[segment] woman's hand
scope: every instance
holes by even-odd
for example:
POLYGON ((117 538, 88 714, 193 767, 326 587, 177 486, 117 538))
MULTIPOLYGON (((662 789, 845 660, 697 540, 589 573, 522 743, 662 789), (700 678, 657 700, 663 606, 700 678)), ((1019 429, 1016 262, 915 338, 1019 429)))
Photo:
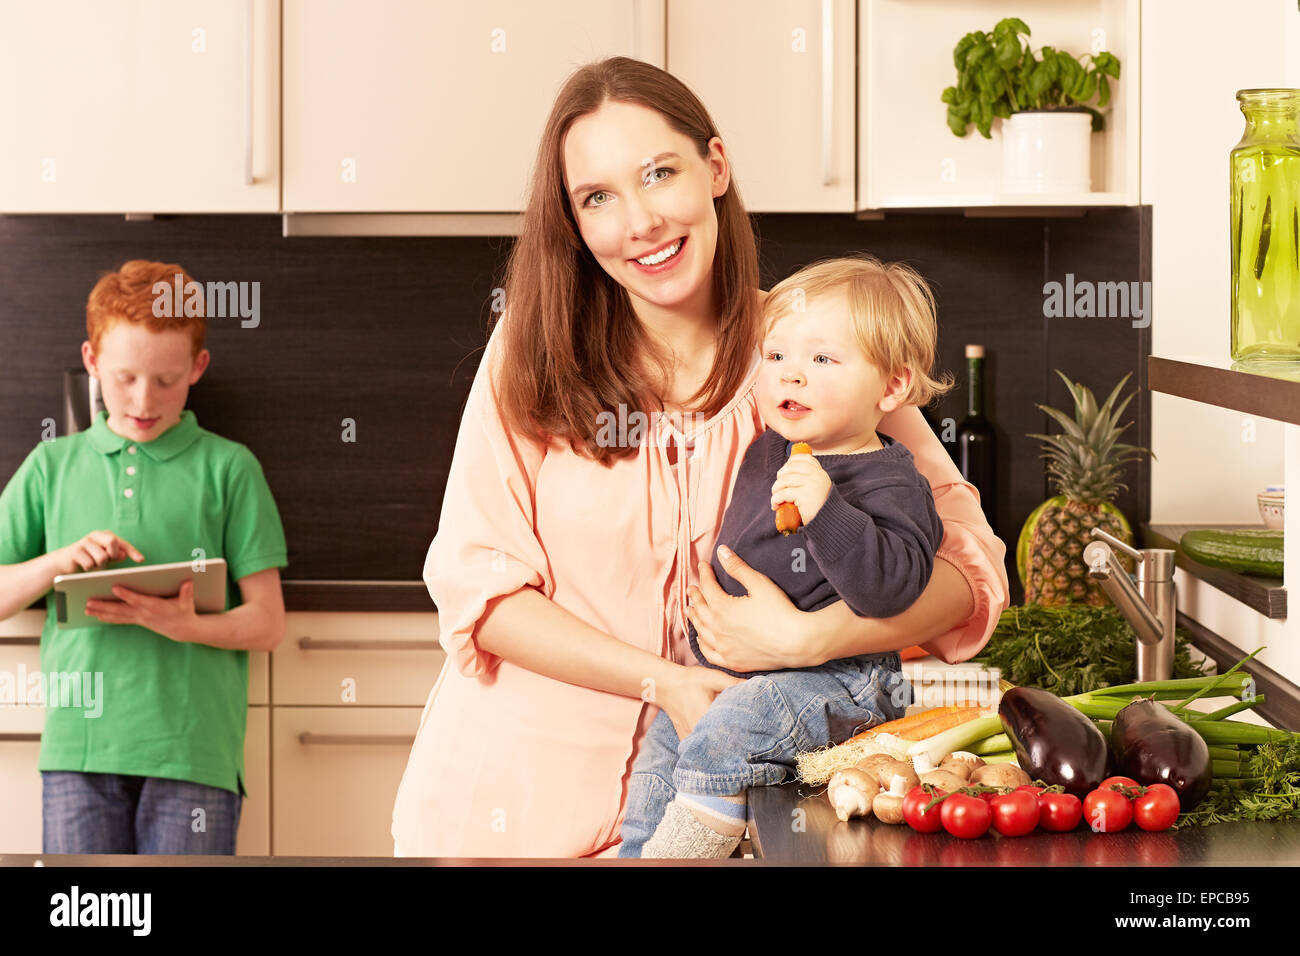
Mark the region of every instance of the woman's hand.
POLYGON ((816 634, 810 615, 798 610, 781 589, 763 574, 751 568, 730 550, 720 546, 717 552, 726 571, 746 588, 747 594, 739 597, 728 594, 718 583, 708 562, 700 562, 700 587, 688 589, 688 617, 696 629, 700 648, 709 662, 740 672, 810 666, 824 662, 817 659, 816 634))
POLYGON ((716 696, 728 687, 745 681, 705 666, 681 666, 675 679, 661 686, 654 702, 669 714, 680 741, 689 735, 698 721, 709 708, 716 696))

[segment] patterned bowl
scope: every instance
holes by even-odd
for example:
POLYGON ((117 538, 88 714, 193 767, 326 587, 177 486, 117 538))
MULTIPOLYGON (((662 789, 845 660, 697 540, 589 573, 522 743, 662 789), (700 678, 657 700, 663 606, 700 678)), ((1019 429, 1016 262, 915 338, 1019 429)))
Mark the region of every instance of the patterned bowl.
POLYGON ((1284 528, 1284 497, 1282 493, 1270 491, 1257 494, 1259 512, 1264 523, 1267 528, 1280 530, 1284 528))

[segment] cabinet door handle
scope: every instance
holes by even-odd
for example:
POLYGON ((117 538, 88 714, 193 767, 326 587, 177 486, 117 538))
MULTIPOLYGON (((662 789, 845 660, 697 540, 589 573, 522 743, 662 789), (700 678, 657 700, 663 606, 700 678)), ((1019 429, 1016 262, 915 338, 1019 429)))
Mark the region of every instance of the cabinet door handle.
POLYGON ((0 742, 39 742, 41 739, 41 733, 0 733, 0 742))
POLYGON ((339 639, 337 640, 303 637, 298 640, 299 649, 306 650, 365 651, 372 650, 392 650, 396 651, 425 650, 436 650, 442 648, 438 640, 378 640, 370 641, 339 639))
POLYGON ((410 746, 414 744, 415 735, 386 734, 321 734, 309 732, 299 733, 299 742, 303 745, 401 745, 410 746))
POLYGON ((254 0, 245 0, 244 9, 245 19, 244 42, 244 71, 243 82, 244 86, 243 137, 244 150, 243 161, 244 185, 253 185, 253 125, 254 91, 253 76, 254 72, 253 47, 254 0))
POLYGON ((832 155, 833 139, 834 75, 834 0, 822 0, 822 131, 822 158, 823 186, 831 186, 833 181, 833 159, 832 155))

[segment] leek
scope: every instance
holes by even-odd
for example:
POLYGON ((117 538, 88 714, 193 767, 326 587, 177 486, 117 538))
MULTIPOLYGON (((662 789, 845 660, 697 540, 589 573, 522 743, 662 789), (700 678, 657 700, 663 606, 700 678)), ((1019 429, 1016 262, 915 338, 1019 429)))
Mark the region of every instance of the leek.
POLYGON ((950 729, 914 744, 908 750, 908 756, 912 758, 918 774, 938 767, 939 762, 948 754, 959 751, 970 752, 970 746, 991 736, 1004 732, 1000 716, 991 716, 969 720, 950 729))
POLYGON ((987 755, 1010 751, 1013 746, 1009 736, 1005 732, 995 734, 968 747, 967 752, 983 757, 987 755))

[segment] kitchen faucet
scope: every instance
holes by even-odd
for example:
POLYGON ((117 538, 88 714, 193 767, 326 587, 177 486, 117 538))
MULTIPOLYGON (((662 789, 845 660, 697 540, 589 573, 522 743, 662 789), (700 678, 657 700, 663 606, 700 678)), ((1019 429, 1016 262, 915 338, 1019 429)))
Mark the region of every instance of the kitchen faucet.
POLYGON ((1137 633, 1137 682, 1171 679, 1175 647, 1176 586, 1173 577, 1175 551, 1170 549, 1136 549, 1099 528, 1093 528, 1092 535, 1096 539, 1085 547, 1083 554, 1090 578, 1099 580, 1104 590, 1137 633), (1137 561, 1137 586, 1112 552, 1112 546, 1131 556, 1137 561))

